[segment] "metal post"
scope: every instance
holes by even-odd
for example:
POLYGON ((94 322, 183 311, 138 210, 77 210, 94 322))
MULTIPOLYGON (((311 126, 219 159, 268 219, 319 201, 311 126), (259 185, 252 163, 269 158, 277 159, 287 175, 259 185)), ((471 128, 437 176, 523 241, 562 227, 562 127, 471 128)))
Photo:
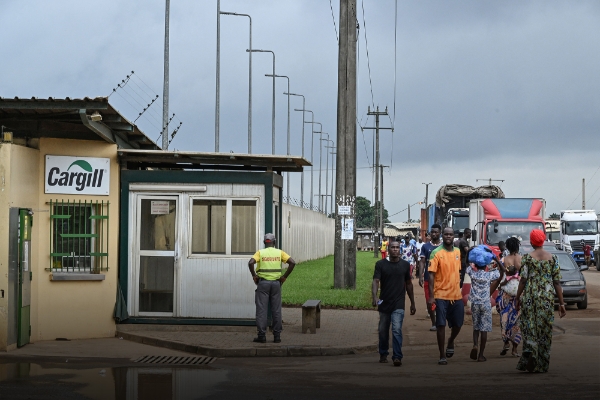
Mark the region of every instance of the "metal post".
MULTIPOLYGON (((294 109, 294 111, 303 111, 302 139, 302 156, 304 159, 305 144, 304 137, 304 124, 311 123, 311 132, 314 132, 313 126, 314 124, 314 113, 310 110, 305 110, 305 99, 303 95, 297 95, 303 97, 303 109, 294 109), (312 116, 312 121, 305 121, 304 112, 310 112, 312 116)), ((304 189, 304 170, 301 176, 301 195, 302 207, 304 207, 304 195, 303 197, 304 189)), ((311 190, 310 199, 311 209, 312 207, 312 192, 311 190)), ((311 189, 312 187, 312 164, 311 166, 311 189)), ((311 165, 312 163, 312 157, 311 159, 311 165)))
POLYGON ((408 204, 408 218, 407 222, 410 222, 411 217, 410 216, 410 204, 408 204))
POLYGON ((217 35, 216 58, 216 90, 215 113, 215 152, 219 152, 220 114, 220 0, 217 0, 217 35))
MULTIPOLYGON (((329 156, 330 152, 326 150, 326 178, 325 199, 324 212, 326 216, 328 213, 328 203, 329 187, 328 183, 329 179, 329 156)), ((333 145, 334 144, 334 140, 327 139, 328 144, 330 141, 333 145)), ((324 146, 327 148, 334 148, 334 146, 324 146)), ((333 177, 332 179, 332 184, 333 182, 333 177)))
MULTIPOLYGON (((248 154, 252 153, 252 114, 252 51, 248 51, 249 55, 249 81, 248 104, 248 154)), ((242 16, 249 18, 249 50, 252 50, 252 20, 250 15, 232 12, 220 12, 221 15, 242 16)))
MULTIPOLYGON (((287 96, 288 100, 287 109, 287 155, 290 155, 290 93, 289 95, 290 89, 290 80, 288 76, 279 75, 275 75, 275 77, 280 78, 287 78, 287 91, 288 95, 287 96)), ((286 171, 287 190, 287 194, 288 202, 289 204, 290 191, 289 193, 290 188, 290 184, 289 179, 290 173, 286 171)), ((264 75, 269 77, 272 75, 266 74, 264 75)))
POLYGON ((169 142, 168 120, 169 100, 169 24, 170 4, 170 0, 166 0, 165 5, 165 30, 164 53, 164 70, 163 93, 163 110, 162 133, 162 150, 167 150, 169 142))
POLYGON ((352 239, 342 239, 342 218, 355 220, 356 182, 356 48, 356 34, 356 0, 340 0, 339 36, 338 47, 338 78, 337 133, 338 156, 336 163, 336 205, 350 205, 350 215, 340 216, 336 211, 336 224, 334 258, 334 288, 356 288, 356 236, 354 232, 352 239))
POLYGON ((275 69, 275 54, 272 50, 252 49, 247 49, 246 52, 261 52, 265 53, 267 52, 272 54, 273 58, 272 77, 273 81, 272 88, 272 154, 275 155, 275 76, 276 78, 275 69))
POLYGON ((335 185, 334 178, 334 159, 337 152, 331 152, 332 156, 331 163, 331 172, 332 178, 331 193, 331 197, 330 214, 333 215, 335 211, 334 206, 335 203, 334 198, 334 189, 335 185))
POLYGON ((321 134, 322 130, 322 124, 318 122, 312 122, 313 128, 311 139, 311 211, 313 207, 313 203, 312 200, 314 196, 313 193, 313 164, 314 166, 313 158, 314 138, 314 134, 317 133, 321 134), (314 124, 319 124, 320 128, 320 132, 315 132, 314 129, 314 124))
POLYGON ((582 179, 582 210, 584 210, 586 209, 585 194, 585 179, 582 179))
POLYGON ((426 186, 425 203, 425 209, 429 208, 428 207, 428 186, 432 184, 431 182, 429 183, 421 183, 426 186))
POLYGON ((383 170, 384 166, 380 164, 380 191, 381 191, 379 212, 380 230, 380 231, 384 237, 385 235, 384 229, 384 225, 383 212, 384 208, 383 197, 384 199, 383 190, 383 170))
POLYGON ((321 141, 322 137, 323 134, 327 134, 324 132, 320 132, 319 143, 319 148, 320 146, 319 153, 319 212, 322 212, 322 196, 321 187, 322 167, 322 145, 321 141))

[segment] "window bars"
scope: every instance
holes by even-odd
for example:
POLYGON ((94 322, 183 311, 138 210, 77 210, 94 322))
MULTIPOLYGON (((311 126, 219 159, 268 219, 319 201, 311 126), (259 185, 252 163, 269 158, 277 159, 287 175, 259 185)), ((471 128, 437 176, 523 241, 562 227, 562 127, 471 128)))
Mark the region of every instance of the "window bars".
POLYGON ((108 223, 110 202, 81 200, 77 201, 50 200, 50 267, 45 270, 56 272, 80 272, 97 273, 108 270, 108 254, 109 234, 108 223))

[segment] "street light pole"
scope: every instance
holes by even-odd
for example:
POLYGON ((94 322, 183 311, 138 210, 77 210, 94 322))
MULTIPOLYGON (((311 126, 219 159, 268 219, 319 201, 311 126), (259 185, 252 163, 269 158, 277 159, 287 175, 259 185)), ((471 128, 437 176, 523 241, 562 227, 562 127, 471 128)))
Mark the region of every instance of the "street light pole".
POLYGON ((169 30, 170 0, 166 0, 165 11, 165 30, 164 53, 164 70, 163 93, 162 140, 162 150, 167 150, 169 142, 168 125, 169 94, 169 30))
POLYGON ((312 122, 313 126, 313 129, 311 137, 311 188, 311 210, 313 206, 312 200, 313 196, 313 164, 314 166, 313 158, 314 138, 314 134, 316 133, 321 134, 322 130, 322 124, 318 122, 312 122), (320 128, 319 132, 314 131, 314 124, 319 124, 320 128))
MULTIPOLYGON (((328 194, 329 188, 328 184, 329 170, 329 151, 326 150, 326 178, 325 199, 324 211, 325 215, 327 215, 328 201, 328 194)), ((324 139, 328 142, 334 143, 333 140, 328 139, 324 139)), ((327 148, 332 148, 332 146, 324 146, 327 148)))
MULTIPOLYGON (((309 200, 310 208, 312 211, 313 203, 313 161, 312 140, 311 142, 311 170, 310 191, 310 196, 309 200)), ((313 111, 309 110, 305 110, 304 107, 302 110, 296 109, 293 110, 298 111, 303 111, 303 116, 305 111, 306 112, 310 112, 311 114, 311 121, 307 121, 303 120, 303 123, 311 123, 311 141, 314 134, 314 123, 315 125, 314 119, 314 115, 313 111)))
POLYGON ((275 155, 275 54, 272 50, 252 49, 247 49, 246 52, 260 52, 267 53, 265 52, 271 53, 273 57, 272 76, 272 134, 272 154, 275 155))
MULTIPOLYGON (((320 133, 319 144, 319 195, 319 212, 322 212, 323 209, 322 204, 321 190, 322 164, 322 143, 320 143, 324 140, 322 139, 322 135, 326 134, 328 139, 329 138, 329 134, 321 131, 320 133)), ((322 126, 321 129, 322 131, 322 126)))
POLYGON ((216 61, 216 89, 215 112, 215 152, 219 152, 220 111, 220 0, 217 0, 217 32, 216 61))
MULTIPOLYGON (((290 156, 290 96, 288 93, 287 98, 288 102, 287 103, 287 155, 290 156)), ((287 189, 287 194, 288 202, 289 204, 290 192, 290 180, 289 182, 290 173, 286 171, 287 189)), ((290 80, 288 76, 280 75, 274 75, 274 77, 279 78, 287 78, 287 94, 290 90, 290 80)), ((264 75, 268 77, 272 77, 269 73, 264 75)))
MULTIPOLYGON (((284 94, 295 96, 300 96, 303 98, 302 115, 302 136, 301 143, 302 141, 301 147, 302 145, 301 155, 303 159, 304 157, 304 127, 305 123, 304 123, 305 101, 305 96, 300 94, 291 93, 287 92, 288 93, 284 93, 284 94)), ((301 205, 303 202, 304 196, 304 168, 301 173, 301 205)))
MULTIPOLYGON (((248 104, 248 154, 252 154, 252 89, 252 53, 250 50, 249 55, 249 81, 248 104)), ((220 12, 221 15, 244 16, 249 18, 249 49, 252 50, 252 19, 250 15, 246 14, 231 12, 220 12)))

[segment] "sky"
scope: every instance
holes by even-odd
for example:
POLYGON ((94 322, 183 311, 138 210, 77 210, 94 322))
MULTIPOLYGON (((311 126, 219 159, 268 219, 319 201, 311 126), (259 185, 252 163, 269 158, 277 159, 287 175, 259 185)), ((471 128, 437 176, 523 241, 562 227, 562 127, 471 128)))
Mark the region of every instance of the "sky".
MULTIPOLYGON (((491 178, 510 197, 534 197, 547 199, 547 214, 581 207, 582 179, 586 179, 586 208, 600 210, 600 1, 448 1, 357 0, 358 39, 357 160, 357 195, 373 200, 373 131, 360 128, 374 126, 373 117, 366 116, 368 107, 388 108, 389 117, 381 117, 381 126, 395 129, 380 131, 381 164, 388 166, 384 172, 384 202, 393 222, 407 220, 407 206, 425 200, 425 183, 429 183, 429 202, 434 201, 436 191, 445 184, 483 185, 491 178)), ((3 0, 0 4, 0 24, 5 32, 14 32, 0 41, 0 97, 72 98, 110 96, 110 103, 155 141, 161 132, 165 19, 165 0, 84 2, 75 0, 3 0), (127 85, 112 92, 130 74, 127 85), (139 117, 139 114, 159 94, 159 98, 139 117)), ((312 134, 311 125, 318 132, 318 124, 305 124, 304 157, 311 160, 311 135, 314 139, 313 162, 313 194, 319 193, 318 174, 322 168, 321 192, 325 194, 326 147, 319 164, 319 136, 336 141, 337 79, 337 26, 339 22, 339 0, 221 0, 221 11, 250 14, 252 18, 252 48, 275 51, 276 74, 289 76, 291 92, 305 95, 306 109, 314 111, 314 120, 322 124, 322 134, 312 134)), ((169 148, 193 151, 215 151, 216 36, 217 0, 170 0, 170 76, 169 115, 174 113, 169 132, 183 122, 169 148)), ((221 15, 220 152, 248 152, 248 17, 221 15)), ((252 153, 271 154, 272 79, 263 75, 272 73, 271 53, 252 53, 252 153)), ((287 153, 287 79, 276 79, 276 154, 287 153)), ((302 98, 290 96, 290 129, 291 155, 302 155, 302 111, 302 98)), ((300 199, 300 174, 291 174, 290 197, 300 199)), ((304 202, 309 202, 310 167, 305 173, 304 202)), ((414 219, 421 205, 415 204, 410 211, 414 219)))

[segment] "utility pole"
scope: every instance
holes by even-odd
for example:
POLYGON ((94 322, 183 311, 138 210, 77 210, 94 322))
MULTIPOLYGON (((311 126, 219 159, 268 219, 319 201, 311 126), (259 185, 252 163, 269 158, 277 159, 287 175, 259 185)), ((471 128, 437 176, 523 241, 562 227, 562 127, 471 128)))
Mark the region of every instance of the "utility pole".
POLYGON ((411 218, 410 210, 411 206, 409 203, 407 208, 408 210, 408 218, 407 222, 410 222, 411 218))
POLYGON ((585 179, 582 179, 582 210, 584 210, 586 209, 585 198, 585 179))
POLYGON ((336 160, 336 206, 350 206, 350 215, 341 215, 336 209, 336 223, 334 259, 334 288, 356 288, 356 235, 354 229, 351 233, 346 231, 342 237, 343 226, 354 226, 355 216, 356 186, 356 52, 357 35, 356 0, 340 0, 339 36, 338 49, 338 78, 337 131, 338 156, 336 160), (345 219, 351 220, 352 224, 348 224, 345 219))
POLYGON ((381 195, 381 199, 379 209, 380 233, 381 232, 385 237, 384 230, 384 219, 383 215, 384 205, 384 201, 383 180, 383 168, 388 166, 380 165, 380 181, 381 195))
MULTIPOLYGON (((379 126, 380 122, 379 116, 384 115, 388 116, 387 108, 381 113, 378 106, 375 111, 371 111, 369 105, 367 115, 374 115, 376 123, 374 127, 365 127, 361 129, 375 129, 375 143, 376 152, 374 168, 375 168, 375 205, 374 209, 375 213, 375 227, 379 230, 383 225, 380 217, 381 211, 381 204, 379 201, 379 194, 380 190, 379 181, 380 154, 379 149, 379 133, 380 129, 388 129, 392 130, 394 128, 382 128, 379 126), (379 206, 379 212, 377 211, 379 206)), ((378 258, 378 245, 383 231, 378 231, 377 240, 374 246, 374 258, 378 258)))
POLYGON ((425 203, 425 209, 429 208, 428 207, 428 186, 432 184, 431 182, 429 183, 421 183, 425 185, 426 185, 425 203))

